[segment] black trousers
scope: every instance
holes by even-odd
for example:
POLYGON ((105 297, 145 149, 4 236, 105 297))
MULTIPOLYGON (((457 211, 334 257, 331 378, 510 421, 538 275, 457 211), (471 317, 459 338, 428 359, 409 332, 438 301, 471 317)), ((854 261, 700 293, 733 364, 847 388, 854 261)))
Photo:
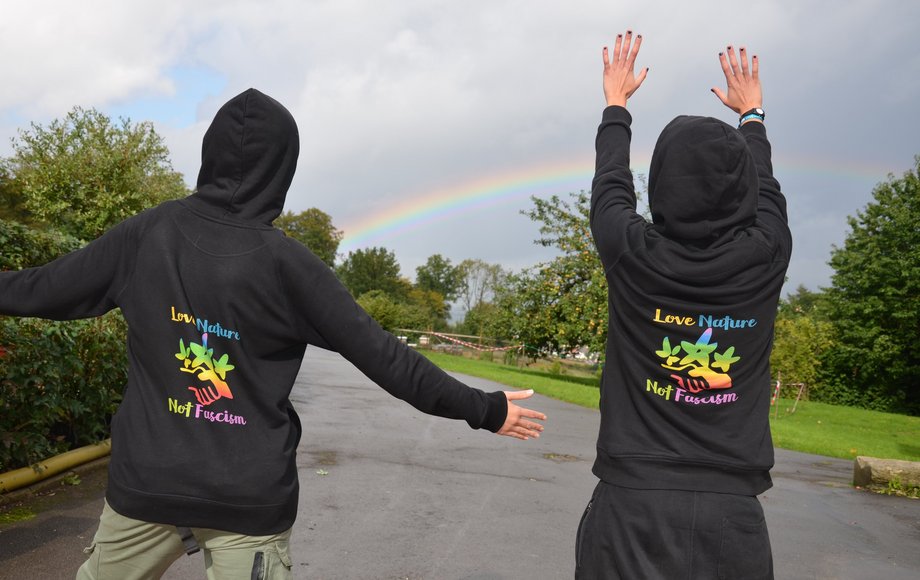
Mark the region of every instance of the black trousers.
POLYGON ((673 580, 773 580, 773 569, 771 547, 762 508, 756 497, 729 494, 673 490, 643 490, 626 488, 599 482, 579 524, 576 540, 576 580, 673 580))

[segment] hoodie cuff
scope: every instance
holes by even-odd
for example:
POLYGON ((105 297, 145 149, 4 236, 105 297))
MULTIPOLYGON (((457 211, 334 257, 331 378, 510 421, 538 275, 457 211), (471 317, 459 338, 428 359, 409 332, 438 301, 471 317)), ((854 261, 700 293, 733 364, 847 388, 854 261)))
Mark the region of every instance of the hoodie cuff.
POLYGON ((764 122, 750 122, 742 124, 739 128, 742 134, 753 133, 762 135, 766 135, 766 128, 764 122))
POLYGON ((498 432, 503 425, 507 417, 508 405, 507 397, 503 391, 489 392, 486 396, 488 406, 480 428, 489 430, 494 433, 498 432))
POLYGON ((631 125, 632 119, 631 115, 626 108, 618 105, 613 105, 605 108, 603 112, 602 121, 605 122, 615 122, 620 121, 624 122, 628 125, 631 125))

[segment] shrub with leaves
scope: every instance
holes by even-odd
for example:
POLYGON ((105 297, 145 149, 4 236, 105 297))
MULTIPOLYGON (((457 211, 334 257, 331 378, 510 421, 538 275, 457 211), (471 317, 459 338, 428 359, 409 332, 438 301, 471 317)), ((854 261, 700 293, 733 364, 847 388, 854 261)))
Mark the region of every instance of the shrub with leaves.
POLYGON ((16 270, 45 264, 62 255, 79 248, 82 244, 75 238, 53 231, 45 231, 35 230, 16 222, 5 220, 0 220, 0 271, 7 270, 16 270))
MULTIPOLYGON (((32 318, 0 318, 0 472, 25 466, 76 446, 92 443, 108 436, 108 424, 120 398, 121 387, 126 383, 125 324, 120 314, 113 313, 99 319, 68 322, 55 322, 32 318)), ((0 221, 0 270, 14 270, 42 265, 83 245, 76 238, 50 231, 35 230, 14 221, 0 221)))
POLYGON ((56 322, 30 318, 22 319, 0 318, 0 404, 0 472, 25 466, 74 447, 92 443, 107 437, 110 419, 120 401, 122 388, 127 379, 124 341, 127 328, 120 314, 112 313, 101 318, 71 322, 56 322))

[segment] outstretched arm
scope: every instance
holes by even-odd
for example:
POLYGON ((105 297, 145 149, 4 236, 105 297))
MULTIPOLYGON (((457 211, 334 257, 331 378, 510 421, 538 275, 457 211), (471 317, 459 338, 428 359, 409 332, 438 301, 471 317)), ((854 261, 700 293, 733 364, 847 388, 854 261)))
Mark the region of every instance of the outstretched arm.
POLYGON ((545 416, 541 413, 520 407, 511 401, 529 398, 532 392, 518 391, 485 393, 481 390, 469 387, 443 371, 417 352, 409 348, 390 333, 385 331, 361 308, 328 267, 301 244, 288 239, 286 248, 279 253, 279 270, 295 306, 293 316, 305 342, 322 346, 341 354, 367 376, 392 395, 407 402, 422 412, 448 418, 465 420, 473 428, 483 428, 499 434, 522 439, 537 438, 543 427, 533 419, 544 420, 545 416))
POLYGON ((0 314, 5 315, 37 317, 56 320, 68 320, 98 316, 116 307, 116 298, 127 283, 128 277, 133 267, 133 249, 137 226, 137 220, 126 220, 86 246, 63 256, 43 266, 16 271, 0 272, 0 314))

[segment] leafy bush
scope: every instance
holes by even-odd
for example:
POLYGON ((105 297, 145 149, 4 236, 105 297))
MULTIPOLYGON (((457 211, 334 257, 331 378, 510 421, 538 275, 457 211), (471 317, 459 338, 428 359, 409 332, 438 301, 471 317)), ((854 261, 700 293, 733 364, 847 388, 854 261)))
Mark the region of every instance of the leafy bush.
POLYGON ((79 248, 83 244, 75 238, 52 231, 47 232, 35 230, 16 222, 5 220, 0 220, 0 271, 7 270, 13 270, 42 265, 64 254, 79 248))
POLYGON ((111 313, 101 318, 70 322, 58 322, 29 318, 20 319, 0 318, 0 386, 0 472, 28 465, 71 448, 99 441, 108 435, 109 421, 121 398, 120 392, 127 379, 125 345, 126 325, 120 314, 111 313))
MULTIPOLYGON (((120 399, 120 388, 126 382, 125 325, 122 316, 114 313, 99 319, 70 322, 54 322, 31 318, 0 318, 0 472, 24 466, 77 446, 91 443, 107 437, 109 419, 120 399)), ((41 265, 81 246, 81 242, 71 237, 50 231, 33 230, 19 223, 0 220, 0 270, 13 270, 41 265)))

